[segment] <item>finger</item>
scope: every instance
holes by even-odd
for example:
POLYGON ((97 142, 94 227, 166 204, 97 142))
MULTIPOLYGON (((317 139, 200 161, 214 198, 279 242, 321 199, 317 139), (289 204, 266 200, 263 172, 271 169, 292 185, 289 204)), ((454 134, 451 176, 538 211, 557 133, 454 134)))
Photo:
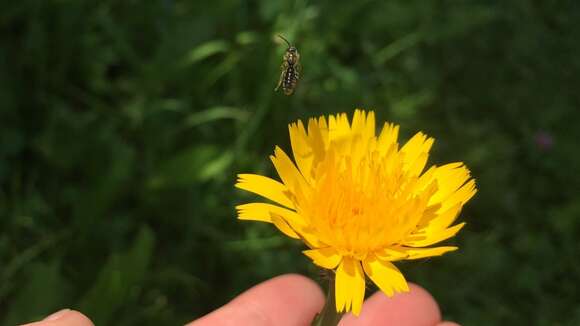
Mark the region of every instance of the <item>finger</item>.
POLYGON ((79 312, 68 309, 65 309, 52 314, 44 319, 44 320, 27 324, 20 326, 94 326, 94 324, 85 316, 79 312))
POLYGON ((439 308, 432 296, 424 289, 414 284, 409 284, 410 291, 406 293, 402 293, 389 298, 379 291, 366 300, 359 317, 355 317, 351 314, 345 316, 339 325, 344 326, 385 325, 412 326, 434 326, 441 322, 441 316, 439 308))
POLYGON ((436 325, 439 326, 462 326, 454 322, 445 321, 443 322, 442 322, 436 325))
POLYGON ((265 325, 309 325, 316 313, 320 311, 324 302, 324 297, 321 290, 315 282, 303 276, 294 274, 288 274, 271 279, 253 287, 239 296, 229 303, 215 311, 187 325, 190 326, 211 326, 248 325, 260 326, 265 325))

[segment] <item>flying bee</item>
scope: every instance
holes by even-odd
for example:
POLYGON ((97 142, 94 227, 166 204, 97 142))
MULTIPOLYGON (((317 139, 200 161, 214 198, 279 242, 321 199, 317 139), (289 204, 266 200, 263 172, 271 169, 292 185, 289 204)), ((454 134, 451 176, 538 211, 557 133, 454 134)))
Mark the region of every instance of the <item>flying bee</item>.
POLYGON ((285 95, 292 95, 298 83, 301 66, 299 62, 300 56, 296 47, 290 44, 290 42, 280 35, 276 35, 280 38, 286 42, 288 46, 283 58, 283 62, 281 66, 281 72, 279 80, 277 86, 274 91, 277 91, 281 87, 285 95))

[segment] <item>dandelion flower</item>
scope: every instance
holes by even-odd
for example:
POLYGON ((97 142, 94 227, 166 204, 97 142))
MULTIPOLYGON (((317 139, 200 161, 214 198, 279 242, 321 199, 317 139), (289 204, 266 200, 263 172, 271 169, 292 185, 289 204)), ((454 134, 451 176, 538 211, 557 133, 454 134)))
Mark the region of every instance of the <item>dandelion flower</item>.
POLYGON ((351 124, 345 113, 309 120, 307 127, 300 121, 288 125, 294 162, 277 146, 271 159, 281 181, 254 174, 240 174, 236 187, 259 195, 274 203, 250 203, 237 206, 238 218, 272 223, 287 236, 301 240, 310 248, 302 252, 318 266, 335 272, 335 303, 337 312, 353 312, 356 316, 360 313, 364 297, 366 275, 388 296, 409 290, 406 279, 392 262, 436 256, 458 249, 453 246, 428 247, 454 236, 465 224, 453 224, 462 207, 476 192, 475 180, 471 179, 469 170, 461 162, 431 167, 424 172, 430 148, 435 140, 418 131, 401 149, 398 143, 399 126, 386 122, 377 138, 374 112, 356 110, 351 124))

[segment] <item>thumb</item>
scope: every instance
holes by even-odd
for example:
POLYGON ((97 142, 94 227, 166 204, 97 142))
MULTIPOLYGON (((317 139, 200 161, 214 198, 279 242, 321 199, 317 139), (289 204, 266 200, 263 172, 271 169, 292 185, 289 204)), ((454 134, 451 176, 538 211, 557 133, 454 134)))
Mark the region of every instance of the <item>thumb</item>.
POLYGON ((63 309, 52 314, 47 317, 41 321, 31 323, 22 325, 20 326, 95 326, 86 316, 79 312, 73 310, 67 309, 63 309))

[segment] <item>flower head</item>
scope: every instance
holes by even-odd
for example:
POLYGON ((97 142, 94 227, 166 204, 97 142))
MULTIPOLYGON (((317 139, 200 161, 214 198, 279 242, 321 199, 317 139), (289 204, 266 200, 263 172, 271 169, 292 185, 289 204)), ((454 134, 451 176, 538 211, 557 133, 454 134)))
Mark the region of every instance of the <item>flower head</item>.
POLYGON ((306 128, 301 121, 289 125, 294 162, 277 146, 271 159, 282 182, 258 175, 240 173, 236 187, 252 192, 268 199, 274 203, 250 203, 237 206, 239 219, 270 222, 289 237, 300 239, 311 249, 303 251, 318 266, 335 271, 336 308, 338 312, 351 311, 356 315, 360 313, 365 291, 365 274, 386 294, 390 296, 397 292, 409 291, 403 274, 393 265, 393 261, 437 256, 458 248, 452 246, 426 247, 452 237, 463 227, 464 223, 452 225, 463 206, 476 192, 475 182, 463 163, 451 163, 439 167, 433 166, 423 172, 434 140, 419 132, 400 148, 397 141, 399 126, 386 123, 379 135, 375 135, 375 113, 356 110, 351 124, 346 114, 310 119, 306 128))

